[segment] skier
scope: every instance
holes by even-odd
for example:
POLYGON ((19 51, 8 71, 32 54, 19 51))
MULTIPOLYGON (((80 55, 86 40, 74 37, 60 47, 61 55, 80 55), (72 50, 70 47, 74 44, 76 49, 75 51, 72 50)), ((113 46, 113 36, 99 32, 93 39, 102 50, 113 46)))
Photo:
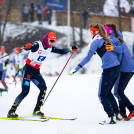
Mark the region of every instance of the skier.
POLYGON ((51 52, 57 53, 60 54, 66 54, 71 51, 77 51, 77 47, 75 46, 71 46, 73 47, 63 49, 59 49, 54 46, 54 44, 56 40, 56 34, 52 32, 48 32, 41 43, 41 41, 35 41, 33 44, 29 43, 25 45, 25 50, 31 50, 26 61, 26 63, 23 70, 23 76, 22 87, 22 91, 15 100, 15 101, 8 113, 7 117, 17 117, 19 116, 15 113, 17 109, 17 108, 23 99, 28 95, 30 87, 30 81, 31 81, 38 87, 40 91, 37 101, 37 103, 33 112, 33 115, 39 116, 43 116, 45 114, 40 111, 40 109, 42 104, 46 93, 47 87, 45 82, 40 73, 40 68, 42 63, 45 59, 47 55, 51 52))
POLYGON ((18 74, 20 78, 20 80, 22 80, 22 73, 24 65, 25 60, 25 56, 21 53, 21 51, 20 47, 16 47, 15 50, 16 53, 13 55, 13 60, 12 61, 14 65, 16 71, 14 76, 13 77, 15 82, 18 82, 16 81, 16 77, 18 74), (19 73, 20 71, 21 75, 20 76, 19 73))
POLYGON ((100 101, 102 104, 104 108, 104 111, 108 114, 108 118, 100 123, 101 124, 114 124, 116 123, 116 116, 117 116, 118 118, 119 113, 118 106, 114 97, 112 93, 111 92, 113 86, 118 76, 119 72, 119 62, 117 57, 115 53, 106 51, 105 46, 105 44, 111 44, 110 40, 106 35, 106 33, 102 26, 99 24, 95 25, 91 25, 90 30, 92 38, 92 39, 89 50, 86 57, 78 64, 76 68, 71 70, 69 74, 73 74, 80 70, 84 65, 88 63, 91 58, 94 54, 96 51, 102 60, 102 70, 103 68, 102 76, 100 80, 98 96, 99 96, 100 101), (117 115, 115 116, 114 114, 116 114, 117 115))
POLYGON ((116 82, 114 90, 114 93, 118 100, 119 104, 120 112, 124 120, 129 120, 134 117, 134 107, 133 105, 127 97, 124 92, 125 89, 128 84, 134 73, 134 62, 127 46, 124 40, 123 39, 123 35, 117 30, 116 29, 116 25, 114 24, 106 24, 105 26, 105 30, 108 35, 109 35, 113 45, 106 45, 106 49, 109 51, 113 51, 117 53, 119 61, 120 61, 120 74, 117 81, 116 82), (127 107, 130 113, 127 118, 126 111, 125 107, 126 107, 127 107))
MULTIPOLYGON (((6 83, 5 82, 6 73, 7 69, 7 65, 9 61, 9 56, 5 57, 0 59, 0 67, 1 75, 0 79, 3 86, 4 86, 4 90, 7 91, 8 91, 8 87, 6 83)), ((2 57, 6 55, 8 54, 4 51, 6 50, 5 47, 5 46, 1 46, 0 51, 0 57, 2 57)))

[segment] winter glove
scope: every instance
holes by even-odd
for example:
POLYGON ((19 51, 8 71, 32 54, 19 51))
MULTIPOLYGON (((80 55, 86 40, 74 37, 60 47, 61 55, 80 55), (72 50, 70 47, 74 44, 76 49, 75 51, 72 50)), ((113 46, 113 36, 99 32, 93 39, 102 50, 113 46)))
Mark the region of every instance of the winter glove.
POLYGON ((114 50, 114 46, 112 45, 105 45, 105 49, 108 51, 113 51, 114 50))
POLYGON ((75 68, 74 70, 73 68, 70 72, 71 76, 72 75, 77 72, 76 71, 75 68))
POLYGON ((27 43, 24 48, 26 50, 32 49, 31 48, 31 43, 27 43))
POLYGON ((78 47, 76 46, 71 46, 70 49, 70 51, 76 52, 78 49, 78 47))

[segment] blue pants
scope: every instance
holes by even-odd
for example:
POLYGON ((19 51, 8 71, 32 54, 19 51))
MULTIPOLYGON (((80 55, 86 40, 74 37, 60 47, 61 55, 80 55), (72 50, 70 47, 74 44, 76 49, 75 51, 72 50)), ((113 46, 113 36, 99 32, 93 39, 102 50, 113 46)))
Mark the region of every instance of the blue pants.
POLYGON ((0 71, 0 80, 5 79, 6 75, 7 68, 6 70, 0 71))
POLYGON ((2 80, 2 71, 0 71, 0 80, 2 80))
POLYGON ((36 69, 26 64, 23 71, 23 76, 22 87, 22 91, 17 97, 17 99, 16 97, 14 104, 15 102, 18 106, 24 98, 28 95, 30 88, 30 81, 31 81, 39 88, 40 92, 38 96, 37 103, 36 105, 40 105, 41 106, 43 101, 45 97, 46 91, 47 89, 46 84, 39 71, 41 70, 37 69, 36 69))
POLYGON ((119 66, 115 66, 117 67, 107 68, 109 69, 104 69, 102 75, 99 86, 99 90, 98 95, 101 103, 102 103, 104 110, 108 115, 108 117, 110 117, 114 116, 114 113, 118 113, 119 111, 117 103, 111 91, 113 86, 114 86, 115 82, 117 79, 119 72, 119 66))
POLYGON ((114 94, 117 98, 119 102, 120 113, 125 114, 126 112, 126 108, 125 110, 126 106, 131 113, 134 109, 134 106, 133 105, 127 97, 124 92, 125 89, 128 84, 134 73, 132 72, 129 73, 125 72, 121 72, 119 77, 115 85, 114 92, 114 94))

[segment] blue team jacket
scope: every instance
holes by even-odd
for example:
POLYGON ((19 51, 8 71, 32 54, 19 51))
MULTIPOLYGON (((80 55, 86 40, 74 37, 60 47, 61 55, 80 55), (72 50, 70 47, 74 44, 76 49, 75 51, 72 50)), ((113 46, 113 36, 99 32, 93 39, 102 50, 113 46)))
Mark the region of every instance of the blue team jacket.
POLYGON ((103 51, 104 50, 99 48, 102 48, 104 46, 105 48, 104 43, 105 45, 105 40, 99 35, 98 34, 96 35, 95 36, 90 45, 90 47, 86 57, 85 57, 75 69, 77 71, 82 67, 89 62, 91 58, 94 54, 94 53, 98 51, 100 49, 100 52, 98 53, 102 53, 101 52, 104 54, 100 56, 102 61, 102 69, 106 69, 116 66, 120 64, 117 57, 116 53, 111 51, 112 52, 107 51, 103 53, 103 51))
MULTIPOLYGON (((133 72, 134 70, 134 62, 131 55, 129 50, 125 42, 125 40, 122 44, 116 36, 115 36, 114 32, 110 35, 110 39, 112 43, 114 46, 114 52, 117 54, 119 62, 120 62, 120 72, 133 72)), ((117 30, 119 37, 123 39, 123 35, 118 31, 117 30)))

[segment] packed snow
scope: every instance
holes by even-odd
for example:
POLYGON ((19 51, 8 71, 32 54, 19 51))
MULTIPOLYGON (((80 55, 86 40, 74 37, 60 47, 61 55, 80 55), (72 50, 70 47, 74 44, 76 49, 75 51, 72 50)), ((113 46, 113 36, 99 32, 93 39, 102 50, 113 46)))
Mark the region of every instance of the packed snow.
MULTIPOLYGON (((97 73, 85 75, 76 74, 72 76, 68 75, 62 75, 52 91, 50 95, 44 104, 41 110, 45 113, 46 116, 60 117, 67 118, 72 118, 77 117, 77 120, 72 121, 54 120, 50 120, 46 122, 30 122, 24 121, 4 120, 0 120, 0 128, 1 134, 30 134, 28 133, 36 134, 40 134, 44 133, 49 134, 97 134, 102 133, 100 134, 105 134, 110 133, 108 134, 119 133, 124 134, 128 133, 129 134, 133 134, 134 128, 134 120, 130 121, 121 121, 114 125, 99 125, 99 122, 107 118, 107 116, 103 109, 103 108, 97 96, 98 92, 98 88, 101 72, 97 73)), ((7 80, 8 84, 10 81, 9 89, 8 93, 5 92, 0 98, 0 104, 1 108, 0 113, 0 117, 5 117, 7 114, 16 97, 21 91, 21 85, 18 78, 17 80, 18 82, 16 88, 11 79, 7 80)), ((20 116, 31 116, 36 102, 39 91, 35 86, 31 83, 30 93, 28 95, 22 102, 18 108, 16 112, 20 116)), ((132 102, 134 103, 133 90, 133 84, 134 78, 132 78, 126 90, 126 93, 132 102)), ((43 76, 47 84, 48 89, 47 92, 48 93, 53 85, 57 78, 58 77, 49 77, 43 76)))

